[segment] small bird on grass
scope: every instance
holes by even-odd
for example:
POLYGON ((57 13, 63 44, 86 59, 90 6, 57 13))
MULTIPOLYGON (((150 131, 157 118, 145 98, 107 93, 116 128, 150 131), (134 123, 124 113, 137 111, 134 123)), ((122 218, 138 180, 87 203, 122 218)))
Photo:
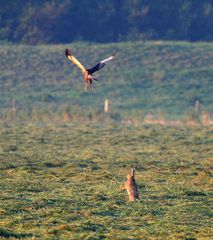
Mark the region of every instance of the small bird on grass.
POLYGON ((138 189, 135 179, 135 169, 131 169, 131 173, 127 175, 127 180, 125 184, 125 187, 122 189, 126 189, 129 197, 129 201, 135 201, 135 200, 140 198, 139 195, 138 189))
POLYGON ((88 90, 88 83, 90 83, 90 87, 92 91, 92 82, 93 80, 97 81, 99 80, 95 78, 91 75, 95 72, 99 70, 105 66, 106 64, 107 63, 115 58, 115 54, 114 54, 107 58, 101 61, 94 66, 94 67, 87 69, 70 53, 69 49, 65 49, 65 54, 67 58, 81 69, 85 82, 85 92, 89 91, 88 90))

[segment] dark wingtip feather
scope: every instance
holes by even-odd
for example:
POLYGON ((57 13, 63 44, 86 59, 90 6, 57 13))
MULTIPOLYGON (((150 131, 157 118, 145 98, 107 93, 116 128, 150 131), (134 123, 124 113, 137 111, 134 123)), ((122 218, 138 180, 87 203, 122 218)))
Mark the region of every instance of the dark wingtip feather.
POLYGON ((65 53, 66 57, 69 55, 70 55, 69 49, 65 49, 65 53))

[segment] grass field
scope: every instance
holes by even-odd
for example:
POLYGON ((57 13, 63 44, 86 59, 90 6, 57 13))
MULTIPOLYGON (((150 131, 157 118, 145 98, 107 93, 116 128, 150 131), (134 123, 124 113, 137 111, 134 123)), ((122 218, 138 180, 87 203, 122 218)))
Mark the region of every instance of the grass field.
POLYGON ((76 125, 72 124, 58 125, 27 124, 23 125, 2 123, 0 129, 0 149, 1 187, 0 205, 1 217, 0 238, 14 239, 18 238, 29 239, 163 239, 183 239, 187 240, 204 239, 212 239, 212 191, 211 187, 212 168, 211 164, 213 153, 213 132, 211 127, 200 128, 196 127, 191 128, 181 127, 143 126, 138 127, 119 125, 76 125), (135 202, 128 202, 127 193, 120 190, 123 186, 130 168, 135 166, 137 170, 136 177, 142 199, 135 202))
POLYGON ((203 111, 213 114, 212 104, 213 100, 212 94, 213 90, 212 80, 213 70, 213 43, 162 42, 144 42, 130 42, 111 44, 96 44, 76 43, 64 45, 44 45, 40 46, 10 45, 0 45, 0 119, 8 120, 8 109, 11 109, 13 100, 16 100, 16 115, 21 119, 32 119, 37 120, 43 118, 51 119, 56 118, 63 118, 63 113, 67 113, 71 116, 81 116, 85 117, 94 116, 103 111, 104 98, 110 99, 110 111, 115 119, 136 118, 141 118, 146 114, 151 113, 163 115, 168 119, 176 119, 188 117, 193 115, 195 100, 200 100, 203 111), (91 67, 99 61, 118 50, 115 60, 94 75, 101 80, 94 83, 94 93, 84 94, 84 84, 80 70, 66 59, 64 53, 64 48, 69 48, 78 59, 87 67, 91 67))

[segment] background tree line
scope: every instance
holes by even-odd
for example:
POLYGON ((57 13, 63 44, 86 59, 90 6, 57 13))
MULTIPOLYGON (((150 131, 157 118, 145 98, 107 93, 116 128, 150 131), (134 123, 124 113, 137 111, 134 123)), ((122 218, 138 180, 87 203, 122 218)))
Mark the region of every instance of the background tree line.
POLYGON ((133 40, 175 40, 198 41, 213 41, 213 30, 212 26, 213 20, 213 0, 114 0, 66 0, 62 1, 58 0, 6 0, 8 1, 0 0, 0 42, 36 44, 47 43, 69 43, 73 41, 88 41, 104 43, 105 42, 113 42, 133 40))

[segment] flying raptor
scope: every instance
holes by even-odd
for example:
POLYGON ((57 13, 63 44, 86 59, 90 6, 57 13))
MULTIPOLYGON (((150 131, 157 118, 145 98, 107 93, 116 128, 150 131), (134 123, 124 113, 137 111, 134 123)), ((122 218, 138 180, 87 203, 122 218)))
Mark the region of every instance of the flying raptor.
POLYGON ((114 54, 107 58, 101 61, 94 66, 94 67, 87 69, 70 53, 69 49, 65 49, 65 54, 67 58, 81 69, 85 82, 85 92, 89 91, 88 90, 88 83, 90 83, 90 87, 92 91, 92 82, 93 80, 97 81, 99 80, 95 78, 91 75, 95 72, 99 70, 105 66, 105 64, 114 59, 115 55, 116 54, 114 54))

